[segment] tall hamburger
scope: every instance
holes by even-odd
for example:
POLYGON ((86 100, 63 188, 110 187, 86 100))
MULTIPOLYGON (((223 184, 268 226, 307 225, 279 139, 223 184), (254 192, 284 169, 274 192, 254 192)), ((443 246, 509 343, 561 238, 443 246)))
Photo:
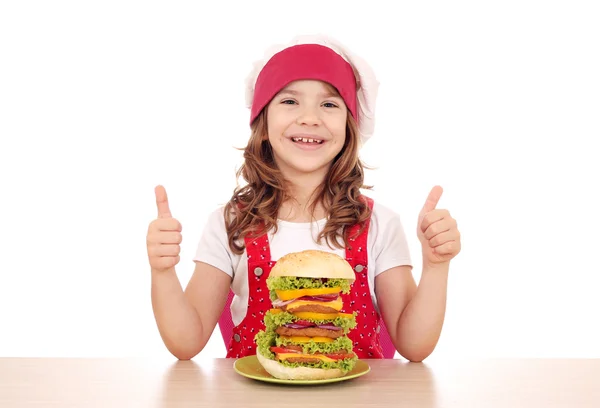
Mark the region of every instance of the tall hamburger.
POLYGON ((315 380, 341 377, 353 369, 357 361, 352 342, 347 336, 348 332, 356 326, 355 314, 342 313, 343 305, 341 294, 350 292, 350 287, 355 280, 354 271, 347 261, 337 255, 322 251, 308 250, 303 252, 291 253, 278 260, 267 279, 267 283, 273 308, 266 313, 264 318, 265 330, 258 333, 255 337, 258 360, 268 373, 278 379, 290 379, 315 380))

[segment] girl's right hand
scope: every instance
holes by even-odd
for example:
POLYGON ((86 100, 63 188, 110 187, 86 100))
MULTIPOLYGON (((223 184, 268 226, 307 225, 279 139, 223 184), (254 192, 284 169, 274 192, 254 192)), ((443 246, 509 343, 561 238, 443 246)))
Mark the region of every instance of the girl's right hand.
POLYGON ((166 191, 163 186, 157 186, 155 190, 157 209, 158 207, 158 218, 150 223, 147 235, 147 248, 150 266, 153 270, 160 271, 166 271, 177 265, 180 259, 180 244, 182 240, 182 227, 180 223, 172 217, 169 207, 166 191))

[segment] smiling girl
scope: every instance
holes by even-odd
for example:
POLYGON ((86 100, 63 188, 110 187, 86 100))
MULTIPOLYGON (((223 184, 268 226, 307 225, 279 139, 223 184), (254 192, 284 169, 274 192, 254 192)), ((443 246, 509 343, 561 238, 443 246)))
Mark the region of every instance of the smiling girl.
POLYGON ((289 253, 312 249, 335 253, 346 259, 357 273, 351 295, 355 300, 345 312, 357 314, 357 326, 350 336, 358 358, 391 358, 396 351, 410 361, 421 361, 433 351, 438 341, 444 321, 449 263, 460 251, 460 235, 456 223, 447 210, 436 208, 443 190, 437 185, 431 191, 419 215, 417 236, 422 245, 423 268, 418 286, 414 280, 407 240, 399 215, 392 209, 374 201, 363 193, 364 168, 359 156, 360 147, 372 136, 374 112, 378 84, 369 65, 329 37, 297 37, 289 46, 272 49, 255 67, 248 79, 247 98, 251 110, 250 119, 251 134, 244 152, 244 162, 237 174, 245 180, 244 185, 236 187, 228 203, 210 215, 197 248, 194 273, 184 291, 176 275, 181 239, 181 225, 170 213, 166 191, 161 185, 155 189, 159 217, 150 224, 147 241, 152 280, 152 303, 158 328, 168 350, 179 359, 190 359, 202 351, 220 318, 228 358, 256 354, 255 334, 264 327, 264 315, 271 307, 265 282, 278 259, 289 253))

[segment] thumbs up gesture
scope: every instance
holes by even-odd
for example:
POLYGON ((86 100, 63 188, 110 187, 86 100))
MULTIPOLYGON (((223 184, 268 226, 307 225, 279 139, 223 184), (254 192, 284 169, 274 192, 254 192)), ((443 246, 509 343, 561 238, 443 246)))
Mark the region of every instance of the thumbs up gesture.
POLYGON ((158 217, 150 223, 147 235, 147 248, 149 260, 152 269, 159 271, 165 271, 173 267, 179 262, 180 246, 182 239, 181 231, 182 227, 180 223, 172 217, 169 207, 167 194, 163 186, 156 186, 155 191, 158 217))
POLYGON ((439 186, 435 186, 431 191, 420 213, 417 228, 417 234, 422 246, 424 265, 433 265, 447 263, 459 253, 461 248, 460 233, 458 229, 456 220, 451 217, 448 210, 436 208, 444 190, 439 186))

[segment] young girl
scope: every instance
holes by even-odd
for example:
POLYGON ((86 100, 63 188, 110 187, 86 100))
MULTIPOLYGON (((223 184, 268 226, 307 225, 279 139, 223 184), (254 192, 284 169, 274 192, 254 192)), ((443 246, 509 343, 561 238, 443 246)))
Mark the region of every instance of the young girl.
POLYGON ((244 152, 244 162, 238 173, 247 183, 235 189, 229 202, 210 216, 197 249, 195 270, 184 292, 176 274, 181 240, 181 225, 170 213, 166 192, 162 185, 155 188, 158 218, 149 225, 147 243, 152 280, 152 304, 159 331, 168 350, 179 359, 189 359, 201 352, 219 320, 227 348, 227 358, 255 354, 254 336, 263 326, 264 314, 271 306, 265 282, 271 268, 283 255, 308 249, 317 249, 336 253, 346 259, 356 271, 356 281, 352 288, 351 301, 345 312, 357 312, 357 326, 349 335, 359 358, 390 358, 396 350, 409 361, 421 361, 435 349, 444 321, 449 261, 460 252, 460 236, 456 222, 446 210, 436 208, 443 190, 438 185, 432 189, 419 216, 417 234, 422 246, 423 268, 418 288, 414 280, 407 241, 399 216, 392 210, 363 195, 363 168, 358 151, 373 133, 373 114, 378 84, 368 64, 328 37, 296 37, 290 46, 271 49, 248 77, 247 101, 251 110, 250 121, 251 135, 244 152))

